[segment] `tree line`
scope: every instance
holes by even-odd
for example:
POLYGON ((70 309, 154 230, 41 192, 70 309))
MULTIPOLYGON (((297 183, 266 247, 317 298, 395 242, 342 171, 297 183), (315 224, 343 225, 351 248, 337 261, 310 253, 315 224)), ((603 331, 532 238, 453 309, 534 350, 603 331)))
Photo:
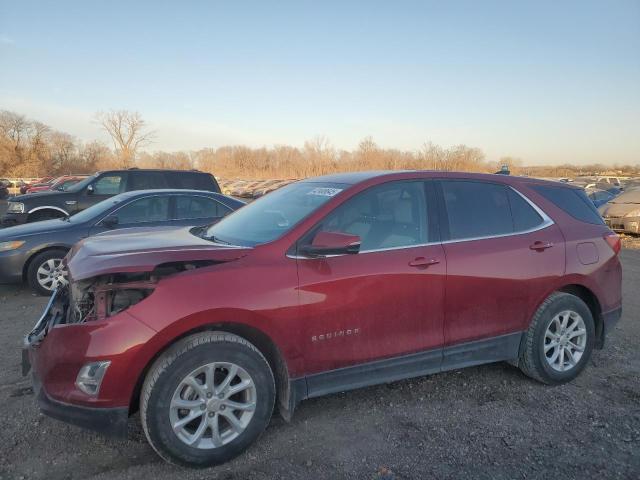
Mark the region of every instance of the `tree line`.
POLYGON ((341 171, 404 169, 429 169, 449 171, 494 172, 507 165, 512 173, 536 176, 565 177, 594 174, 610 170, 627 175, 640 174, 640 165, 607 166, 599 164, 577 166, 567 165, 526 167, 519 158, 505 157, 496 162, 488 161, 480 149, 463 145, 446 148, 427 142, 417 151, 382 148, 370 137, 363 138, 356 149, 350 151, 334 148, 326 137, 319 136, 306 142, 302 148, 284 145, 256 148, 239 145, 188 151, 167 152, 146 150, 152 143, 156 135, 138 112, 121 110, 96 113, 95 120, 112 140, 111 146, 98 140, 82 142, 67 133, 58 131, 43 123, 9 111, 0 111, 0 177, 38 177, 49 175, 92 173, 99 170, 136 167, 143 168, 199 169, 223 178, 302 178, 341 171))

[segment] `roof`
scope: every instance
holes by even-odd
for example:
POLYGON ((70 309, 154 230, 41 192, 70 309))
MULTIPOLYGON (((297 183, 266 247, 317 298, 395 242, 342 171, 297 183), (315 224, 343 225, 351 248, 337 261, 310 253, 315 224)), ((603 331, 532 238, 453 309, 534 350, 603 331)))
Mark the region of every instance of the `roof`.
POLYGON ((309 178, 301 181, 306 182, 318 182, 335 183, 352 185, 376 179, 387 178, 388 180, 412 178, 455 178, 472 180, 474 179, 509 184, 531 183, 542 184, 572 188, 581 188, 570 184, 529 177, 480 173, 426 170, 384 170, 382 171, 367 171, 338 173, 309 178))
POLYGON ((205 194, 209 196, 217 196, 226 197, 223 194, 206 190, 184 189, 147 189, 143 190, 134 190, 118 194, 117 196, 121 198, 129 198, 139 196, 151 195, 156 194, 205 194))

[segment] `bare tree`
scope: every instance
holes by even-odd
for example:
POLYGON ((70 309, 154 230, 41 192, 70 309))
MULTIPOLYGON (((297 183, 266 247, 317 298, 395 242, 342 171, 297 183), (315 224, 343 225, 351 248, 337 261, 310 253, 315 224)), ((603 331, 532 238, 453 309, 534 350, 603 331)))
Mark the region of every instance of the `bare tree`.
POLYGON ((97 121, 110 136, 112 140, 122 168, 130 167, 134 162, 139 149, 149 144, 155 136, 155 132, 148 130, 147 124, 139 112, 132 112, 125 110, 114 110, 107 112, 97 112, 96 117, 97 121))

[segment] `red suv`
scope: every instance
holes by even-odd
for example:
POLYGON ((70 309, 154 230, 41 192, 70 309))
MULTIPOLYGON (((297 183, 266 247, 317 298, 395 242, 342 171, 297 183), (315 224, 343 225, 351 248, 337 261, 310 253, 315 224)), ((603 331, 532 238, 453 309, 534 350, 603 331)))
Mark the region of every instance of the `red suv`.
POLYGON ((133 230, 126 234, 105 234, 82 240, 67 256, 70 285, 56 293, 25 343, 23 370, 33 367, 33 379, 41 410, 58 419, 115 434, 125 434, 128 416, 139 409, 146 436, 155 450, 167 461, 199 467, 221 463, 244 451, 268 425, 275 404, 287 420, 299 402, 306 398, 484 363, 508 361, 536 380, 555 385, 572 380, 586 367, 593 348, 602 348, 606 335, 621 315, 621 267, 618 257, 620 239, 608 229, 582 190, 563 184, 509 176, 432 172, 366 172, 331 175, 290 184, 248 205, 211 227, 133 230))

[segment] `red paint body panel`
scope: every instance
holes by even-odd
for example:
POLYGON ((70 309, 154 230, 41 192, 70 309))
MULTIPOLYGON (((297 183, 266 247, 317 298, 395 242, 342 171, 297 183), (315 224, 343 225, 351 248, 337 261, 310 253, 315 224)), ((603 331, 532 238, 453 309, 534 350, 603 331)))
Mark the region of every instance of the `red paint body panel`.
POLYGON ((442 346, 444 313, 443 306, 446 269, 444 255, 441 244, 380 252, 371 252, 320 259, 298 259, 300 291, 300 323, 305 333, 302 343, 305 354, 306 373, 315 373, 373 360, 434 348, 442 346), (408 263, 421 256, 436 259, 440 262, 426 268, 412 267, 408 263))
POLYGON ((525 330, 538 306, 552 292, 568 285, 581 285, 594 293, 604 313, 620 307, 621 267, 617 257, 602 236, 610 231, 603 225, 590 225, 577 221, 528 187, 537 180, 500 176, 435 172, 401 172, 382 174, 346 174, 329 181, 352 183, 278 240, 252 248, 230 248, 195 237, 186 229, 139 231, 92 237, 76 245, 67 262, 73 281, 110 273, 151 271, 159 264, 179 261, 214 260, 216 264, 162 278, 148 298, 107 320, 55 327, 32 353, 32 363, 46 390, 53 398, 70 403, 104 406, 128 406, 138 381, 154 358, 178 338, 194 330, 238 324, 260 331, 274 343, 288 368, 291 379, 374 360, 525 330), (440 243, 325 258, 300 259, 291 254, 293 244, 337 206, 371 186, 392 180, 451 178, 493 181, 513 186, 543 209, 556 224, 532 233, 480 240, 440 243), (91 399, 73 385, 79 368, 88 361, 111 359, 99 396, 91 399), (577 244, 591 241, 597 250, 599 261, 585 266, 578 257, 577 244), (538 251, 530 248, 535 242, 552 243, 553 247, 538 251))
POLYGON ((447 282, 445 312, 445 343, 448 345, 525 330, 540 301, 546 297, 549 285, 557 283, 564 273, 565 265, 565 254, 562 234, 555 224, 533 233, 497 238, 449 243, 444 245, 447 261, 447 282), (554 247, 541 251, 536 251, 528 248, 537 241, 552 242, 554 247))

